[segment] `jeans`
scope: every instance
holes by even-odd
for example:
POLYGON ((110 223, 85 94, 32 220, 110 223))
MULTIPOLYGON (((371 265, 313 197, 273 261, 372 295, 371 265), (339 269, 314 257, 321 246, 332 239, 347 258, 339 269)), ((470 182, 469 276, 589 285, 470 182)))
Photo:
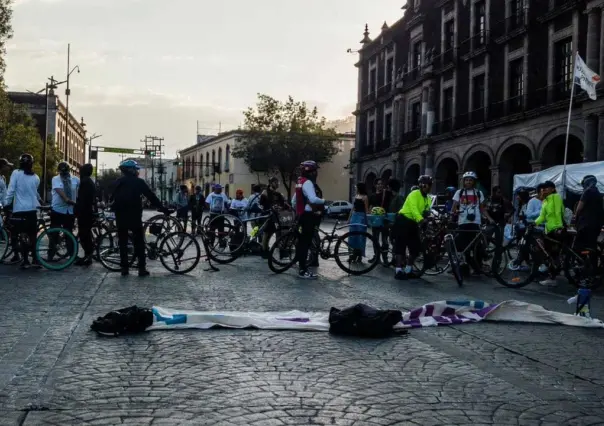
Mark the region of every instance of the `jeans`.
POLYGON ((138 261, 138 266, 142 271, 146 266, 146 260, 144 236, 143 226, 141 217, 135 217, 124 212, 116 213, 116 224, 117 228, 120 257, 120 264, 123 269, 128 269, 129 265, 128 258, 128 246, 129 232, 132 232, 132 243, 134 247, 135 254, 138 261))
POLYGON ((298 238, 296 249, 296 254, 299 265, 299 271, 307 271, 307 263, 308 253, 311 246, 317 222, 317 216, 311 212, 304 212, 300 217, 298 224, 301 228, 301 232, 298 238))

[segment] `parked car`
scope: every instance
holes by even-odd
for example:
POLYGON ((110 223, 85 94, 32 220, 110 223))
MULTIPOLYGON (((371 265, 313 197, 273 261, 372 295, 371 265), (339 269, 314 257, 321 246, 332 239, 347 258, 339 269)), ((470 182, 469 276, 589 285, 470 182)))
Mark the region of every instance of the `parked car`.
POLYGON ((325 214, 329 217, 336 217, 340 216, 349 215, 353 207, 351 203, 347 201, 339 200, 340 201, 335 201, 326 207, 325 214))

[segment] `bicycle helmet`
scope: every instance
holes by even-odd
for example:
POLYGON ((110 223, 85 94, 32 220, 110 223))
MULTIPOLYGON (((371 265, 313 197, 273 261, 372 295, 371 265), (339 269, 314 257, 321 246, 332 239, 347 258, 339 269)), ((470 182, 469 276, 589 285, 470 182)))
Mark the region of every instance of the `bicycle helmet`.
POLYGON ((418 178, 418 185, 424 184, 431 185, 432 185, 433 181, 433 179, 431 176, 427 175, 423 175, 418 178))
POLYGON ((463 179, 470 178, 476 180, 478 179, 476 173, 472 171, 468 171, 463 174, 463 179))
POLYGON ((22 154, 19 159, 19 164, 23 169, 23 166, 32 166, 34 161, 34 159, 32 155, 30 154, 22 154))
POLYGON ((456 192, 456 188, 451 186, 449 188, 448 186, 445 190, 446 193, 454 193, 456 192))
POLYGON ((593 175, 587 175, 582 179, 581 184, 585 190, 591 187, 596 186, 598 182, 596 177, 593 175))
POLYGON ((58 171, 62 174, 67 173, 69 173, 70 170, 69 165, 68 163, 63 161, 64 162, 60 162, 57 167, 58 171))
POLYGON ((131 160, 126 160, 121 163, 119 167, 119 169, 123 171, 126 170, 140 170, 140 167, 136 161, 129 159, 131 160))
POLYGON ((384 208, 380 207, 373 207, 371 210, 371 214, 377 216, 382 216, 386 214, 386 212, 384 208))

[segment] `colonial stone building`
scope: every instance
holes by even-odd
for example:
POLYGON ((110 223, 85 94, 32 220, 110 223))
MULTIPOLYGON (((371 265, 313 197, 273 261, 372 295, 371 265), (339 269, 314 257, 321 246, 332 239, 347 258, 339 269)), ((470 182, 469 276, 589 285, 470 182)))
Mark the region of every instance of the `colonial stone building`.
MULTIPOLYGON (((355 178, 371 187, 376 178, 395 176, 402 180, 407 189, 414 184, 420 174, 432 174, 436 180, 436 190, 458 185, 460 175, 467 170, 476 171, 485 189, 500 184, 506 193, 511 193, 513 174, 525 173, 563 163, 574 55, 577 51, 593 71, 604 74, 604 0, 407 0, 403 17, 390 27, 385 23, 373 40, 366 26, 358 63, 358 100, 356 112, 355 178)), ((604 160, 604 91, 598 91, 598 101, 592 101, 576 86, 570 129, 568 163, 604 160)))

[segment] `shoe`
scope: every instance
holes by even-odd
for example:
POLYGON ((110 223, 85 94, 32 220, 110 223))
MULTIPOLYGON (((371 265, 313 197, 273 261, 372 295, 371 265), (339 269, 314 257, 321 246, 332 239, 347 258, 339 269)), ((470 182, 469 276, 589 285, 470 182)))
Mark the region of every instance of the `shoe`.
POLYGON ((42 269, 42 266, 38 260, 34 259, 31 264, 33 269, 42 269))
POLYGON ((31 263, 26 258, 21 264, 20 268, 24 270, 32 268, 31 267, 31 263))
POLYGON ((406 280, 407 278, 407 276, 404 271, 399 271, 395 273, 395 279, 398 280, 406 280))
POLYGON ((419 273, 415 271, 412 271, 406 274, 407 279, 416 279, 420 278, 420 274, 419 273))
POLYGON ((298 273, 299 278, 304 279, 313 280, 318 278, 319 277, 315 274, 307 270, 306 271, 302 270, 298 273))
POLYGON ((150 275, 150 272, 148 270, 144 269, 139 269, 138 274, 139 277, 145 277, 150 275))
POLYGON ((73 263, 77 266, 88 266, 92 265, 92 261, 91 257, 86 257, 82 258, 79 258, 73 263))
POLYGON ((128 276, 129 274, 129 269, 127 268, 121 268, 121 276, 128 276))
POLYGON ((553 279, 549 278, 548 279, 540 281, 539 284, 542 286, 554 287, 557 286, 557 281, 553 279))

